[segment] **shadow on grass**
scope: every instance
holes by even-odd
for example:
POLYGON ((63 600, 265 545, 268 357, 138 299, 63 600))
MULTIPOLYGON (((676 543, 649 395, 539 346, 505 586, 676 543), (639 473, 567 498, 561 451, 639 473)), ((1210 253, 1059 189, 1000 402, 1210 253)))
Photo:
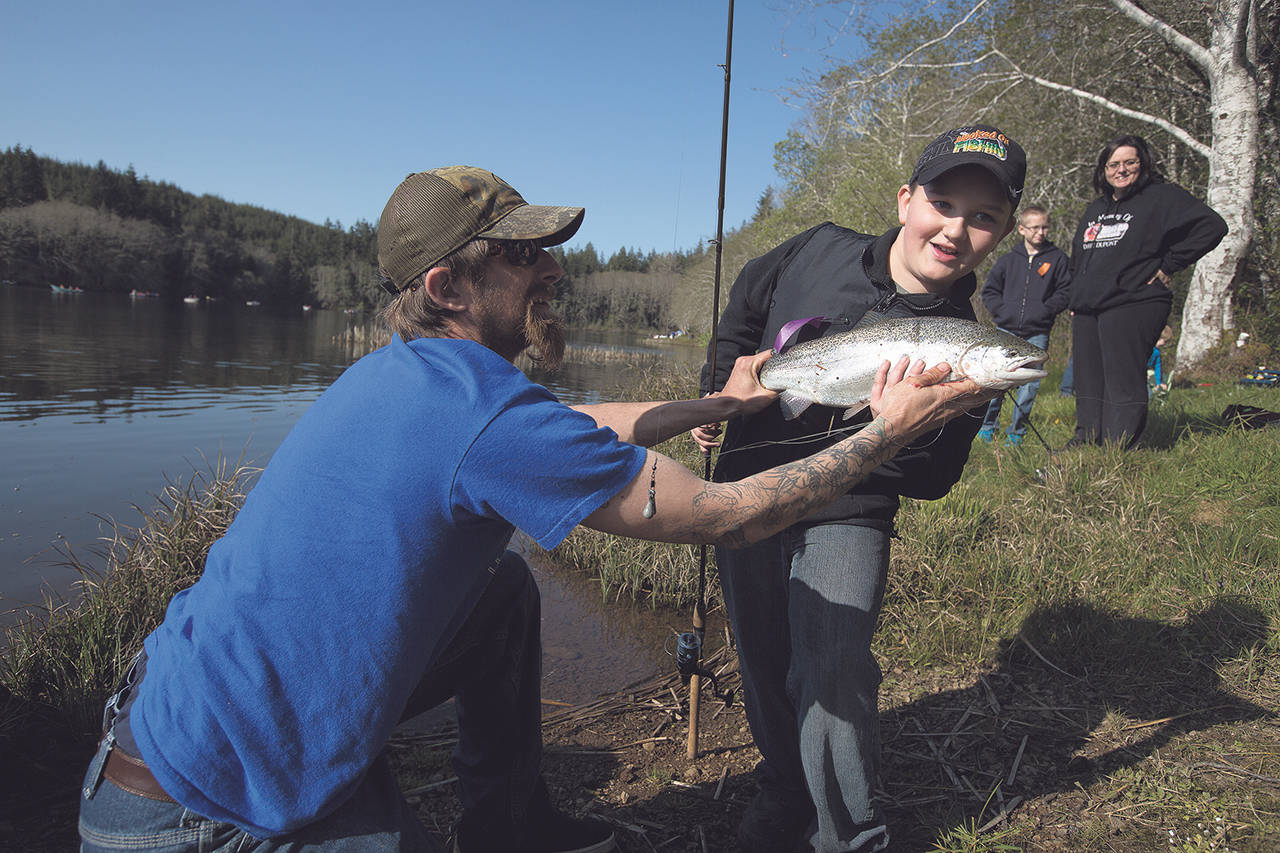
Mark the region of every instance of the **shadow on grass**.
POLYGON ((894 850, 931 851, 938 830, 985 824, 1012 802, 1080 791, 1120 770, 1146 760, 1180 736, 1228 722, 1275 718, 1275 713, 1222 689, 1218 668, 1259 648, 1269 633, 1266 617, 1255 606, 1223 598, 1179 625, 1116 615, 1081 602, 1045 606, 1030 614, 1014 637, 1003 642, 997 666, 968 687, 937 693, 881 714, 885 756, 884 776, 892 825, 907 832, 898 838, 894 850))
POLYGON ((21 721, 21 726, 0 725, 0 763, 10 772, 0 773, 0 850, 47 851, 76 849, 79 840, 76 827, 81 777, 93 750, 94 740, 68 727, 65 719, 45 706, 16 697, 6 688, 0 685, 0 720, 21 721))

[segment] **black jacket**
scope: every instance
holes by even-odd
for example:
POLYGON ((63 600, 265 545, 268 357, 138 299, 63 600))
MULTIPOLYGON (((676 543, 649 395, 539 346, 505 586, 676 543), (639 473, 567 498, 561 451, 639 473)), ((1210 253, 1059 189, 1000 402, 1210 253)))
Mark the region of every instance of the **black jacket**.
POLYGON ((998 259, 989 274, 981 292, 981 298, 998 327, 1023 337, 1049 333, 1057 315, 1068 306, 1070 277, 1068 256, 1049 241, 1033 256, 1028 255, 1024 242, 1019 242, 1013 250, 998 259))
POLYGON ((1092 315, 1111 308, 1157 300, 1172 301, 1169 289, 1158 282, 1146 284, 1159 269, 1169 276, 1188 267, 1217 246, 1229 229, 1220 215, 1178 185, 1157 181, 1119 202, 1107 195, 1098 198, 1087 207, 1078 225, 1072 248, 1071 311, 1092 315))
MULTIPOLYGON (((977 281, 971 273, 954 282, 949 296, 898 293, 888 274, 888 253, 899 228, 878 237, 863 234, 826 222, 793 238, 748 263, 736 279, 719 322, 716 349, 715 388, 723 387, 736 358, 771 348, 781 327, 790 320, 816 316, 829 317, 830 323, 820 332, 805 326, 797 341, 849 330, 870 310, 887 317, 933 315, 975 318, 969 301, 977 281)), ((938 436, 926 435, 876 470, 847 494, 814 512, 803 522, 844 522, 888 528, 899 506, 899 495, 932 500, 944 496, 960 477, 982 418, 970 414, 950 421, 938 436)), ((716 482, 734 481, 807 456, 842 439, 847 433, 825 434, 832 425, 837 429, 870 420, 869 410, 851 421, 842 421, 842 410, 813 405, 794 421, 784 421, 776 404, 755 415, 729 420, 713 477, 716 482), (817 434, 800 443, 776 443, 817 434)), ((703 392, 709 390, 705 365, 702 377, 703 392)))

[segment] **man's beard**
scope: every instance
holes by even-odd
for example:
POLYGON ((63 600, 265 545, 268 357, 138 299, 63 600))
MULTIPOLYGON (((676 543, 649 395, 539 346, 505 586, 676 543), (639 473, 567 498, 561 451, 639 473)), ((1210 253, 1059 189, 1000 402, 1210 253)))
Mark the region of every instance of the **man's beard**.
POLYGON ((565 338, 564 329, 560 316, 544 308, 543 316, 539 316, 534 304, 530 304, 526 312, 524 333, 530 356, 541 368, 551 371, 558 369, 562 363, 565 349, 565 338))

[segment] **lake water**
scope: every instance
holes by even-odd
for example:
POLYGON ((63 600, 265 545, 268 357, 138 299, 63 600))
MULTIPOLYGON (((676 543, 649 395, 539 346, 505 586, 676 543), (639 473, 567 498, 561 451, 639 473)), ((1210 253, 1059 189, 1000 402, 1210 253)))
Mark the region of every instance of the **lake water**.
MULTIPOLYGON (((62 550, 90 557, 107 530, 104 518, 135 526, 168 481, 189 479, 222 457, 262 466, 307 407, 360 354, 341 340, 362 318, 337 311, 318 310, 281 315, 233 303, 167 304, 155 299, 91 293, 64 295, 37 288, 0 285, 0 624, 12 624, 23 606, 40 601, 45 594, 68 595, 77 576, 63 564, 62 550)), ((662 641, 669 620, 641 607, 603 606, 598 586, 587 580, 560 578, 535 565, 544 596, 547 696, 571 702, 588 698, 600 685, 592 670, 612 686, 652 673, 663 662, 662 641)), ((699 361, 699 351, 626 333, 576 332, 570 344, 588 348, 585 360, 568 362, 557 374, 532 376, 567 402, 592 402, 624 382, 635 363, 612 356, 620 352, 648 352, 662 357, 699 361)))

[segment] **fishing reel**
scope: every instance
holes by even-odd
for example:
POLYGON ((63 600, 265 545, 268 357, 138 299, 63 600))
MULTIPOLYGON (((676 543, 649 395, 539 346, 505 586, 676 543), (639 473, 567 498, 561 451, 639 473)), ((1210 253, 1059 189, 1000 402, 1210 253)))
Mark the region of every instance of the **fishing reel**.
POLYGON ((675 657, 677 668, 682 680, 682 684, 687 687, 692 676, 696 674, 710 682, 713 694, 728 707, 734 705, 735 693, 733 689, 720 690, 715 674, 701 666, 702 638, 697 632, 688 631, 678 634, 675 657))

